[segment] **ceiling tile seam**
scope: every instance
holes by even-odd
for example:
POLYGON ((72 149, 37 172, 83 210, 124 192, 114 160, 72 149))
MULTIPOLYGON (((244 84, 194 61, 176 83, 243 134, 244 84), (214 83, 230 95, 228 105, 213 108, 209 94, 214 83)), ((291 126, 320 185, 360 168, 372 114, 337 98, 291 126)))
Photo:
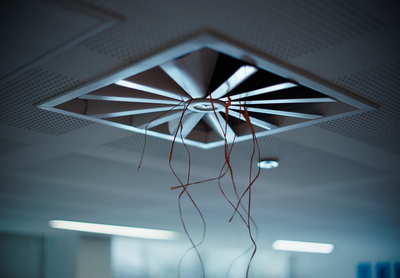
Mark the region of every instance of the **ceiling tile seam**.
MULTIPOLYGON (((313 6, 312 4, 310 8, 314 8, 314 4, 313 6)), ((308 10, 307 9, 307 11, 308 11, 308 10)), ((289 19, 290 19, 290 18, 289 17, 289 19)))
MULTIPOLYGON (((388 26, 382 21, 378 18, 374 16, 368 11, 366 11, 362 9, 356 4, 350 1, 343 1, 342 5, 343 4, 345 4, 352 7, 348 8, 347 11, 351 17, 352 15, 353 17, 353 12, 358 13, 357 17, 361 18, 361 17, 365 18, 360 20, 362 21, 366 21, 368 20, 370 24, 373 28, 374 29, 379 31, 384 28, 388 28, 388 26)), ((334 2, 339 3, 339 1, 337 0, 334 2)))
MULTIPOLYGON (((353 160, 346 157, 338 156, 328 152, 318 149, 314 149, 304 145, 286 140, 279 138, 274 139, 278 140, 280 145, 288 145, 300 147, 303 151, 326 155, 333 158, 343 160, 343 159, 349 163, 354 163, 363 167, 372 168, 381 172, 383 171, 378 168, 374 168, 369 165, 361 163, 358 161, 353 160)), ((104 146, 121 150, 125 150, 139 154, 140 154, 142 150, 141 145, 144 142, 139 142, 138 149, 132 149, 136 144, 134 139, 138 137, 134 135, 132 136, 126 136, 103 144, 104 146)), ((233 156, 236 156, 235 152, 238 152, 239 157, 245 153, 243 147, 251 148, 250 143, 243 142, 241 143, 236 143, 239 145, 234 151, 233 156)), ((146 148, 148 153, 155 155, 160 155, 160 151, 153 151, 150 149, 154 146, 152 141, 156 142, 158 140, 148 138, 147 146, 146 148)), ((186 161, 187 154, 182 148, 181 152, 174 156, 174 159, 186 161)), ((264 146, 269 144, 268 142, 264 142, 269 140, 268 137, 275 138, 272 136, 268 136, 259 139, 259 144, 262 151, 264 146)), ((196 151, 191 149, 192 163, 196 164, 200 164, 205 163, 201 157, 200 160, 193 160, 193 157, 198 157, 195 155, 196 151)), ((221 146, 220 148, 214 149, 213 153, 219 149, 223 150, 221 146)), ((142 136, 140 136, 140 141, 143 141, 142 136)), ((202 150, 202 155, 204 152, 202 150)), ((284 157, 280 159, 284 159, 284 157)), ((146 149, 145 152, 146 155, 146 149)))
MULTIPOLYGON (((90 44, 81 44, 82 47, 89 49, 98 53, 105 56, 110 56, 118 60, 126 62, 132 64, 150 57, 154 54, 169 48, 169 47, 177 45, 187 40, 189 40, 199 35, 200 34, 207 33, 207 27, 203 27, 192 31, 183 33, 173 37, 165 40, 161 43, 157 45, 147 46, 143 49, 138 49, 140 52, 140 57, 138 57, 136 52, 130 56, 124 55, 116 55, 119 53, 114 54, 110 54, 109 50, 98 49, 94 49, 90 44)), ((139 45, 136 41, 134 45, 139 45)))
POLYGON ((5 155, 9 155, 16 151, 23 149, 30 146, 31 144, 32 143, 28 143, 14 140, 0 138, 0 156, 5 155))
MULTIPOLYGON (((307 196, 311 193, 313 197, 320 199, 318 200, 324 199, 326 200, 321 203, 325 203, 327 201, 336 202, 342 204, 344 203, 349 206, 362 210, 364 210, 359 207, 369 208, 374 211, 378 210, 382 213, 393 213, 392 205, 384 204, 378 201, 364 200, 362 196, 356 195, 359 197, 355 199, 354 196, 350 196, 349 193, 345 194, 341 194, 336 192, 334 187, 329 188, 332 190, 324 191, 328 188, 320 188, 316 187, 311 190, 307 188, 304 190, 299 190, 295 193, 300 196, 302 195, 307 196)), ((361 184, 355 187, 360 187, 358 191, 362 191, 361 184)), ((376 188, 379 188, 379 185, 376 185, 376 188)), ((354 186, 352 189, 354 190, 354 186)))
MULTIPOLYGON (((62 192, 58 194, 56 192, 37 193, 47 188, 35 187, 36 192, 2 192, 1 198, 5 199, 24 200, 24 202, 29 203, 29 201, 54 204, 60 204, 78 206, 81 204, 87 205, 90 201, 94 199, 92 204, 96 204, 96 207, 104 209, 105 203, 108 202, 112 202, 118 199, 118 202, 135 206, 134 204, 144 199, 151 199, 152 196, 148 195, 138 194, 138 195, 134 193, 133 186, 130 193, 124 192, 111 192, 109 189, 107 193, 101 188, 97 188, 96 194, 93 194, 93 188, 80 188, 80 190, 76 190, 74 195, 70 194, 64 194, 67 192, 62 192), (102 198, 103 204, 97 204, 96 199, 102 198)), ((56 191, 62 190, 63 189, 57 186, 56 191)), ((154 198, 161 202, 162 202, 162 198, 154 198)), ((142 204, 136 205, 141 206, 142 204)))
POLYGON ((29 164, 23 166, 23 167, 15 169, 18 171, 36 165, 38 165, 53 161, 59 160, 59 159, 68 161, 100 163, 100 165, 107 166, 114 166, 118 168, 136 169, 135 164, 113 159, 111 159, 104 157, 85 154, 73 151, 70 151, 59 156, 53 157, 29 164))
MULTIPOLYGON (((358 161, 345 157, 339 156, 329 152, 322 150, 318 148, 313 149, 309 147, 302 144, 296 143, 294 143, 301 146, 307 149, 309 149, 309 151, 316 153, 324 154, 330 156, 332 156, 338 159, 342 160, 356 164, 364 166, 364 167, 377 170, 383 174, 391 173, 389 171, 385 171, 379 168, 375 168, 370 165, 362 163, 358 161)), ((283 139, 279 139, 285 141, 290 142, 290 141, 283 139)))
MULTIPOLYGON (((77 180, 72 181, 68 179, 56 177, 53 177, 49 175, 44 176, 36 173, 18 172, 14 172, 8 172, 0 176, 0 178, 5 178, 10 179, 17 180, 17 183, 22 182, 29 184, 35 183, 40 184, 44 184, 53 186, 57 188, 68 189, 81 189, 83 188, 87 191, 100 190, 109 194, 113 194, 122 195, 120 194, 128 195, 134 197, 141 197, 148 198, 153 197, 152 193, 148 193, 141 191, 136 190, 131 192, 126 192, 127 187, 108 186, 110 185, 100 184, 94 181, 92 182, 77 180)), ((41 189, 43 187, 38 187, 37 190, 41 189)), ((132 187, 127 189, 134 189, 132 187)))
POLYGON ((4 77, 0 79, 0 86, 11 82, 20 76, 29 71, 38 67, 42 64, 54 58, 77 45, 81 42, 99 33, 103 32, 111 27, 115 25, 119 22, 120 18, 110 13, 93 9, 76 1, 56 1, 56 5, 63 8, 69 9, 72 11, 78 12, 87 16, 95 17, 100 20, 101 19, 100 23, 96 26, 85 32, 75 37, 70 40, 65 42, 61 45, 59 45, 47 52, 40 56, 35 58, 31 61, 14 71, 8 74, 4 77))
POLYGON ((17 140, 13 140, 2 138, 0 138, 0 144, 15 144, 15 145, 23 147, 31 145, 31 143, 18 141, 17 140))
MULTIPOLYGON (((109 143, 110 147, 114 147, 121 150, 135 151, 136 150, 129 149, 129 146, 123 147, 125 146, 117 146, 120 144, 117 142, 121 140, 117 140, 114 142, 109 143), (116 144, 118 145, 115 145, 116 144)), ((192 163, 197 164, 202 164, 207 163, 202 160, 204 159, 199 159, 201 160, 193 161, 192 162, 192 163)), ((239 153, 244 153, 242 152, 244 151, 240 152, 243 149, 243 148, 239 146, 249 145, 243 144, 242 144, 238 146, 240 148, 238 149, 239 153)), ((160 154, 159 152, 155 153, 150 150, 150 152, 153 154, 158 155, 160 154)), ((192 157, 197 157, 195 151, 193 154, 192 152, 192 157)), ((150 141, 149 146, 151 150, 151 148, 152 144, 150 141)), ((127 138, 123 138, 123 141, 126 141, 127 138)), ((185 153, 182 153, 182 156, 185 157, 185 153)), ((175 158, 179 160, 179 157, 177 157, 175 158)), ((282 156, 278 154, 278 156, 279 156, 281 157, 282 156)), ((282 159, 285 160, 284 156, 282 159)), ((133 136, 130 138, 134 138, 133 136)), ((247 147, 251 148, 249 146, 247 147)), ((263 146, 260 147, 263 148, 263 146)), ((237 149, 233 150, 236 151, 236 150, 237 149)), ((164 155, 167 156, 167 154, 164 155)), ((280 145, 282 145, 281 143, 280 145)), ((222 165, 222 162, 221 163, 222 165)))
POLYGON ((1 194, 0 199, 4 202, 11 201, 15 206, 19 203, 26 205, 30 205, 34 207, 33 209, 31 206, 30 212, 31 214, 35 212, 38 213, 38 210, 45 210, 51 214, 47 208, 50 206, 54 208, 61 208, 69 210, 74 209, 82 213, 82 208, 85 208, 85 212, 89 211, 97 212, 105 209, 103 204, 96 205, 94 202, 91 204, 80 202, 73 203, 73 199, 66 200, 62 198, 58 198, 57 200, 47 198, 33 197, 30 195, 25 195, 17 194, 19 195, 5 194, 1 194))
MULTIPOLYGON (((208 23, 211 24, 213 23, 208 23)), ((131 56, 131 58, 132 58, 132 57, 131 56)))

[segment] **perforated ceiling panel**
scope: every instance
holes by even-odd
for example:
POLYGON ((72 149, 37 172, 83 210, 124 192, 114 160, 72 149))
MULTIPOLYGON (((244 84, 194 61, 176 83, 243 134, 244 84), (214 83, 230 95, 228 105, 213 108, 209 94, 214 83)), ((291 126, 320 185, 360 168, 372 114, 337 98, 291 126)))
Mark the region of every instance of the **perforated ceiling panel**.
POLYGON ((81 45, 92 50, 126 61, 135 61, 157 51, 186 38, 200 30, 209 29, 222 33, 258 50, 272 55, 282 60, 288 60, 325 48, 329 47, 373 33, 385 28, 384 24, 349 1, 237 1, 209 1, 120 1, 116 4, 108 1, 86 1, 98 7, 123 15, 127 17, 125 23, 87 41, 81 45))
MULTIPOLYGON (((272 171, 264 174, 269 178, 275 178, 279 180, 283 177, 283 181, 295 187, 299 185, 310 186, 322 186, 322 184, 327 184, 347 180, 352 180, 362 175, 366 177, 378 176, 387 174, 388 173, 377 168, 335 155, 316 148, 306 147, 306 146, 272 136, 269 136, 258 139, 262 158, 269 157, 274 157, 279 158, 280 166, 272 171), (303 178, 299 179, 300 176, 304 176, 303 178)), ((249 163, 239 157, 245 157, 250 155, 252 150, 252 145, 239 143, 234 157, 233 160, 237 162, 239 168, 246 168, 249 163)))
POLYGON ((133 181, 135 177, 136 168, 136 164, 131 164, 112 159, 73 152, 20 168, 19 171, 26 173, 33 173, 64 180, 72 179, 80 182, 84 188, 89 185, 93 185, 100 188, 102 184, 113 185, 116 187, 121 187, 126 186, 133 187, 133 181))
MULTIPOLYGON (((262 158, 269 157, 275 157, 279 159, 281 166, 266 174, 265 179, 272 181, 278 181, 283 184, 287 184, 295 187, 300 186, 320 186, 324 183, 332 183, 344 180, 351 180, 363 175, 364 178, 388 174, 380 169, 375 168, 316 149, 311 148, 272 136, 263 137, 258 140, 262 158)), ((221 169, 224 162, 223 157, 223 148, 219 148, 210 150, 202 150, 197 148, 189 147, 191 161, 194 166, 201 166, 213 169, 221 169)), ((253 145, 251 141, 236 143, 231 156, 231 163, 235 173, 240 174, 248 174, 253 145)), ((139 134, 108 142, 103 146, 136 152, 142 152, 144 145, 144 136, 139 134)), ((168 159, 171 148, 171 142, 152 137, 147 137, 144 158, 145 160, 147 155, 151 155, 168 159)), ((187 163, 188 157, 186 149, 180 144, 175 144, 172 160, 187 163)), ((253 166, 256 165, 258 158, 256 154, 253 161, 253 166)), ((253 171, 257 170, 254 166, 253 171)))
POLYGON ((319 124, 317 126, 373 146, 393 153, 400 154, 399 133, 400 135, 400 112, 399 108, 400 104, 400 61, 394 63, 347 76, 332 81, 340 86, 358 94, 375 102, 380 106, 377 110, 319 124))
MULTIPOLYGON (((145 136, 141 134, 134 134, 134 135, 111 141, 103 144, 103 146, 133 152, 140 153, 144 150, 144 159, 146 159, 146 155, 150 155, 167 159, 170 154, 172 143, 173 142, 150 136, 145 139, 145 136), (146 139, 146 145, 144 144, 146 139)), ((199 150, 195 147, 187 146, 191 154, 191 162, 196 165, 201 165, 216 169, 222 166, 224 157, 223 148, 218 148, 211 150, 199 150)), ((187 151, 182 144, 177 143, 174 145, 173 158, 174 161, 188 162, 188 156, 187 151)), ((135 163, 139 163, 139 161, 134 161, 135 163)))
POLYGON ((76 80, 43 70, 35 68, 14 79, 0 87, 0 123, 6 125, 44 133, 54 135, 60 135, 79 128, 92 124, 92 122, 67 116, 57 114, 44 111, 36 107, 37 104, 61 93, 80 85, 80 81, 76 80))
MULTIPOLYGON (((94 156, 87 155, 73 152, 45 161, 39 163, 31 166, 27 167, 27 169, 34 167, 46 165, 48 167, 40 167, 41 169, 52 168, 58 168, 53 164, 57 164, 65 166, 74 165, 78 167, 84 167, 85 170, 108 169, 109 172, 112 172, 118 169, 121 171, 130 171, 134 168, 134 164, 131 164, 111 159, 107 159, 94 156)), ((65 167, 59 167, 59 173, 64 172, 65 167)), ((54 174, 57 175, 56 171, 54 174)))

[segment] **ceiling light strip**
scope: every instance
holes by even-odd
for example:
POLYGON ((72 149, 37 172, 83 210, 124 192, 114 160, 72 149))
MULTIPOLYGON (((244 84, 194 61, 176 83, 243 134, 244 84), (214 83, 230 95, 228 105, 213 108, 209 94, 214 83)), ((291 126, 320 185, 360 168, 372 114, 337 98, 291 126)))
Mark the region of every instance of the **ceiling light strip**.
POLYGON ((334 248, 335 247, 331 244, 320 243, 308 242, 297 241, 281 240, 276 240, 272 245, 273 249, 277 250, 290 251, 301 252, 322 253, 327 254, 332 252, 334 248))
POLYGON ((95 233, 113 235, 131 237, 152 239, 171 240, 177 239, 179 234, 177 232, 162 230, 153 229, 137 228, 124 226, 120 226, 90 223, 70 221, 58 220, 49 220, 49 226, 53 228, 60 229, 77 231, 95 233))

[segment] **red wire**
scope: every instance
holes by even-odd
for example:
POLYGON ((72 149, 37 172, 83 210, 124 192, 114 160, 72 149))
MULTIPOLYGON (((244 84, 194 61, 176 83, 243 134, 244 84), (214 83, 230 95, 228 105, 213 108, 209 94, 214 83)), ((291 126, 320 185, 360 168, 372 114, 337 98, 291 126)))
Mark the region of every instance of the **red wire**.
MULTIPOLYGON (((228 99, 228 104, 225 108, 226 121, 225 122, 225 131, 223 128, 218 118, 217 113, 214 106, 213 100, 210 93, 210 99, 214 114, 222 131, 224 135, 224 150, 225 162, 221 171, 225 166, 226 165, 228 170, 229 170, 230 175, 232 184, 234 189, 235 195, 236 195, 238 199, 239 197, 234 179, 233 174, 233 170, 230 164, 230 154, 232 150, 234 142, 234 140, 233 140, 231 148, 231 150, 229 150, 226 136, 227 130, 228 108, 231 102, 229 96, 228 99)), ((223 195, 227 200, 230 204, 232 204, 231 202, 227 197, 220 187, 220 189, 223 195)), ((234 207, 234 208, 237 212, 237 208, 234 207)), ((235 139, 236 137, 236 132, 234 138, 235 139)))
MULTIPOLYGON (((225 108, 225 131, 224 131, 216 113, 211 95, 210 94, 210 98, 214 113, 221 128, 224 134, 225 148, 225 162, 222 168, 220 174, 226 165, 229 170, 233 187, 237 198, 238 198, 238 202, 235 207, 222 189, 220 183, 220 179, 218 179, 218 183, 220 190, 225 198, 234 208, 234 212, 229 222, 233 220, 232 219, 236 212, 241 218, 247 227, 248 228, 250 240, 253 242, 254 249, 250 258, 246 272, 246 278, 248 277, 249 272, 251 264, 257 250, 257 246, 252 234, 251 227, 251 222, 255 223, 250 216, 251 200, 251 187, 259 175, 260 171, 259 170, 255 178, 251 181, 252 162, 255 152, 255 145, 257 145, 259 156, 260 158, 260 154, 257 139, 256 141, 255 133, 253 128, 247 111, 244 106, 244 113, 242 113, 245 118, 247 123, 251 129, 253 140, 253 149, 251 158, 250 162, 249 185, 244 192, 240 198, 234 180, 233 174, 233 170, 230 164, 230 155, 233 147, 234 139, 232 143, 231 149, 229 151, 226 135, 227 131, 229 106, 230 106, 231 100, 228 96, 228 102, 225 108), (248 191, 249 195, 249 199, 247 213, 247 222, 241 214, 238 209, 239 205, 243 208, 246 213, 246 210, 243 206, 241 201, 243 197, 248 191)), ((241 111, 241 102, 240 107, 239 114, 241 111)), ((236 138, 237 131, 234 138, 236 138)), ((239 126, 238 123, 237 130, 239 126)))
MULTIPOLYGON (((249 117, 248 112, 244 106, 242 112, 242 106, 240 102, 239 114, 244 117, 251 130, 253 142, 253 148, 250 163, 249 184, 240 197, 235 182, 232 167, 230 163, 230 157, 240 124, 240 117, 239 115, 237 128, 231 143, 231 147, 228 146, 227 133, 228 126, 229 108, 232 100, 228 96, 228 101, 225 107, 225 127, 223 128, 215 110, 214 103, 210 93, 210 99, 213 111, 224 136, 224 153, 225 161, 218 177, 190 183, 191 161, 190 151, 184 141, 182 133, 183 125, 182 121, 185 113, 191 101, 187 102, 182 114, 172 142, 169 158, 169 166, 172 172, 179 182, 180 186, 171 187, 171 189, 183 188, 178 197, 179 213, 184 230, 188 238, 192 245, 183 255, 179 262, 178 271, 178 277, 180 277, 180 269, 181 263, 184 257, 190 250, 195 249, 197 255, 200 261, 203 277, 205 277, 204 265, 197 247, 204 242, 206 231, 206 223, 204 217, 199 208, 188 191, 188 186, 202 183, 214 180, 218 180, 218 185, 221 192, 224 197, 233 208, 234 210, 229 222, 231 222, 236 212, 248 228, 250 239, 254 247, 254 249, 250 258, 246 272, 246 277, 248 277, 251 264, 257 250, 257 246, 252 234, 251 222, 258 232, 257 226, 251 216, 251 188, 254 183, 260 174, 260 168, 255 176, 252 180, 252 169, 254 156, 257 148, 259 160, 260 158, 260 151, 257 139, 249 117), (188 231, 182 213, 181 199, 185 192, 198 212, 203 222, 203 233, 201 241, 195 244, 188 231), (172 158, 174 146, 179 132, 183 144, 188 154, 189 159, 187 180, 185 184, 181 181, 172 166, 172 158), (229 172, 234 191, 238 201, 235 206, 227 196, 221 185, 221 179, 229 172), (248 192, 248 203, 247 210, 243 205, 242 200, 248 192), (247 215, 247 221, 239 210, 239 205, 247 215)), ((138 169, 139 170, 142 163, 146 143, 147 129, 149 124, 166 113, 172 110, 183 102, 183 101, 171 109, 161 114, 148 123, 145 128, 145 140, 141 158, 138 169)), ((248 252, 252 248, 250 247, 243 255, 248 252)))
POLYGON ((170 109, 164 112, 156 117, 146 124, 145 129, 145 134, 144 143, 143 147, 140 161, 138 166, 137 170, 138 172, 140 168, 143 160, 145 148, 146 148, 147 140, 147 133, 149 124, 153 122, 155 120, 161 117, 167 113, 171 111, 183 103, 185 101, 181 101, 176 105, 174 106, 170 109))
POLYGON ((200 244, 202 244, 205 238, 206 230, 206 223, 203 215, 187 189, 187 184, 189 184, 190 179, 191 161, 190 154, 189 150, 184 142, 182 131, 183 127, 182 120, 185 113, 189 104, 191 103, 191 99, 187 104, 182 114, 172 143, 171 148, 169 159, 169 166, 172 172, 175 176, 181 185, 182 190, 178 197, 178 204, 181 221, 186 235, 193 246, 187 250, 183 255, 179 262, 178 267, 178 277, 180 277, 180 266, 182 261, 184 257, 190 250, 194 249, 199 259, 202 269, 203 277, 205 277, 204 265, 201 257, 199 252, 197 248, 200 244), (201 241, 197 244, 195 244, 188 231, 183 217, 181 203, 181 197, 185 192, 189 198, 201 217, 203 224, 203 233, 201 241), (180 132, 180 136, 183 143, 188 153, 189 159, 187 181, 184 185, 181 180, 176 173, 173 168, 171 162, 175 141, 179 131, 180 132))

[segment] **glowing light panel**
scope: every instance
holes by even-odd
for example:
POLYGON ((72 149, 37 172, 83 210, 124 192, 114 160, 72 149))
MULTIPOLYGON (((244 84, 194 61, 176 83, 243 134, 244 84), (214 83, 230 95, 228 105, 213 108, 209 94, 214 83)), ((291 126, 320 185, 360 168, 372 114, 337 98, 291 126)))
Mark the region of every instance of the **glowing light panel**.
POLYGON ((332 252, 334 248, 335 247, 331 244, 317 243, 309 242, 293 241, 283 240, 276 240, 272 245, 273 249, 278 250, 290 251, 301 252, 322 253, 323 253, 327 254, 332 252))
POLYGON ((70 221, 58 220, 49 220, 49 226, 53 228, 60 229, 79 231, 85 232, 105 234, 123 236, 131 237, 152 239, 173 240, 178 238, 179 233, 171 231, 153 229, 137 228, 124 226, 120 226, 90 223, 70 221))

